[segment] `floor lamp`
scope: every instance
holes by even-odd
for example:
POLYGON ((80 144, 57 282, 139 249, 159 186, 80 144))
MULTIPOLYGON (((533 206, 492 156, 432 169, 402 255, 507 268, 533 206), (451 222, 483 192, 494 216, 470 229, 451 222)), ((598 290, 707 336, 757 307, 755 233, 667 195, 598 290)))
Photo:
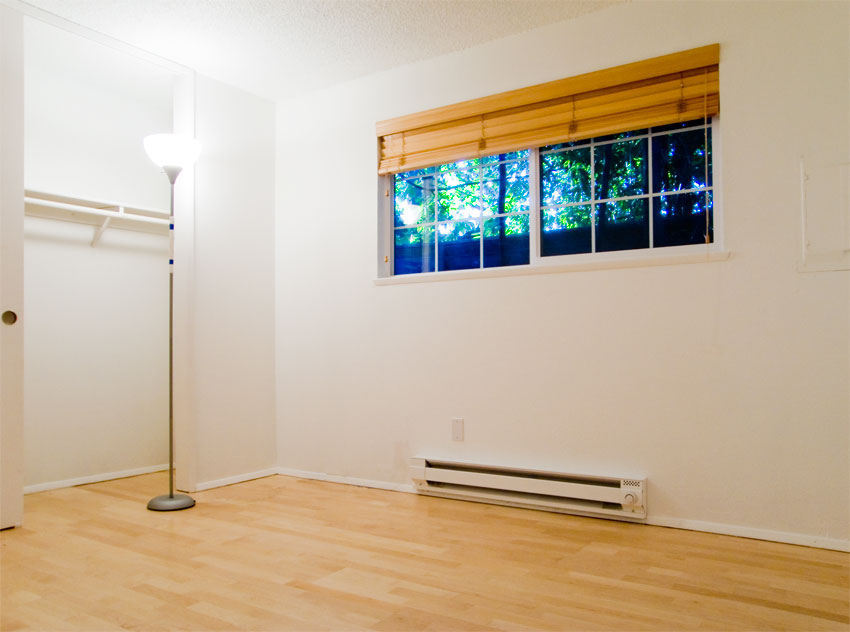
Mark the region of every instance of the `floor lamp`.
POLYGON ((169 494, 155 497, 148 502, 147 509, 157 511, 173 511, 189 508, 195 505, 195 500, 186 494, 174 494, 173 371, 173 278, 174 256, 174 185, 177 178, 184 168, 190 167, 196 160, 200 152, 200 143, 195 139, 172 134, 156 134, 144 138, 144 147, 150 159, 164 171, 170 181, 169 264, 169 394, 168 398, 169 408, 169 494))

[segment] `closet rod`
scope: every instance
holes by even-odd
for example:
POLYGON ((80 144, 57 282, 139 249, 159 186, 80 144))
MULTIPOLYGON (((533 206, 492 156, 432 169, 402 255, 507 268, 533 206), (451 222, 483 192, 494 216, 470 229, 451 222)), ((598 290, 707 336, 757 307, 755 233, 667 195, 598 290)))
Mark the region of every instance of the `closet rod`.
POLYGON ((87 214, 96 216, 141 222, 162 225, 169 225, 169 219, 130 214, 104 210, 83 206, 35 198, 26 196, 24 199, 25 203, 38 206, 54 208, 87 214))

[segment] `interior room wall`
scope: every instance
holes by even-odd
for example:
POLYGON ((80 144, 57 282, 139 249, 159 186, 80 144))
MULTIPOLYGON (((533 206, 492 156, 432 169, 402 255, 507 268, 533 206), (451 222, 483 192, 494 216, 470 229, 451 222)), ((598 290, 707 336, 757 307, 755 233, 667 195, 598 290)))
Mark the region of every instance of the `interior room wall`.
POLYGON ((276 470, 274 273, 275 107, 271 102, 199 75, 195 84, 195 134, 204 149, 195 167, 195 191, 192 320, 192 372, 194 408, 195 486, 200 489, 272 473, 276 470))
POLYGON ((106 231, 95 249, 90 246, 94 227, 34 217, 25 218, 24 272, 27 325, 25 340, 25 483, 30 492, 67 481, 157 469, 168 462, 167 380, 168 370, 167 237, 115 229, 106 231))
MULTIPOLYGON (((24 272, 26 324, 25 341, 24 407, 25 485, 29 492, 66 483, 161 467, 168 459, 167 418, 168 236, 108 228, 96 247, 89 246, 96 227, 27 216, 25 223, 24 272)), ((25 185, 29 190, 168 210, 168 179, 146 158, 141 141, 148 134, 171 130, 173 73, 34 19, 25 18, 25 185)))
MULTIPOLYGON (((848 164, 848 5, 844 3, 770 3, 656 2, 619 5, 587 16, 351 82, 277 106, 276 328, 278 455, 283 470, 395 486, 409 484, 406 469, 409 456, 431 456, 570 472, 648 477, 649 522, 846 549, 850 493, 848 466, 848 272, 799 273, 801 243, 800 158, 837 167, 848 164), (385 286, 376 286, 376 121, 715 42, 721 43, 721 108, 717 165, 728 261, 385 286), (452 417, 466 419, 466 441, 451 442, 452 417)), ((840 220, 846 203, 835 185, 809 213, 840 220)))
POLYGON ((167 210, 169 202, 169 183, 144 152, 142 141, 145 135, 172 130, 174 72, 27 16, 25 20, 25 88, 26 120, 25 175, 27 189, 167 210))

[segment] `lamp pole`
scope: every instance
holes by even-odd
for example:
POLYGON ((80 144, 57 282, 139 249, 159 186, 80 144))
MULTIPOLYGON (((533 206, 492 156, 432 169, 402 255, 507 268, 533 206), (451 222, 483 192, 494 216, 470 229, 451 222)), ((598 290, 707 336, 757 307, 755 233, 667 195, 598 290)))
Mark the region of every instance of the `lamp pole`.
POLYGON ((187 494, 174 494, 174 440, 173 417, 173 279, 174 257, 174 197, 175 183, 183 168, 183 164, 191 164, 199 153, 200 147, 197 141, 166 134, 158 134, 145 139, 145 147, 152 160, 164 169, 170 183, 169 259, 169 391, 168 395, 169 445, 169 494, 155 497, 148 502, 147 508, 154 511, 172 511, 186 509, 195 505, 195 500, 187 494))

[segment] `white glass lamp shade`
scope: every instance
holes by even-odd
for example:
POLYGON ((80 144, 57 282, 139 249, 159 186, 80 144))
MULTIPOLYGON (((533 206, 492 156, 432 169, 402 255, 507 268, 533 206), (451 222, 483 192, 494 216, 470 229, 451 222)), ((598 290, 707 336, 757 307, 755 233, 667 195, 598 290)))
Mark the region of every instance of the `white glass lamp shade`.
POLYGON ((196 161, 202 147, 198 141, 190 137, 173 134, 162 133, 148 136, 144 138, 144 148, 152 162, 161 167, 176 167, 180 169, 188 168, 196 161))

